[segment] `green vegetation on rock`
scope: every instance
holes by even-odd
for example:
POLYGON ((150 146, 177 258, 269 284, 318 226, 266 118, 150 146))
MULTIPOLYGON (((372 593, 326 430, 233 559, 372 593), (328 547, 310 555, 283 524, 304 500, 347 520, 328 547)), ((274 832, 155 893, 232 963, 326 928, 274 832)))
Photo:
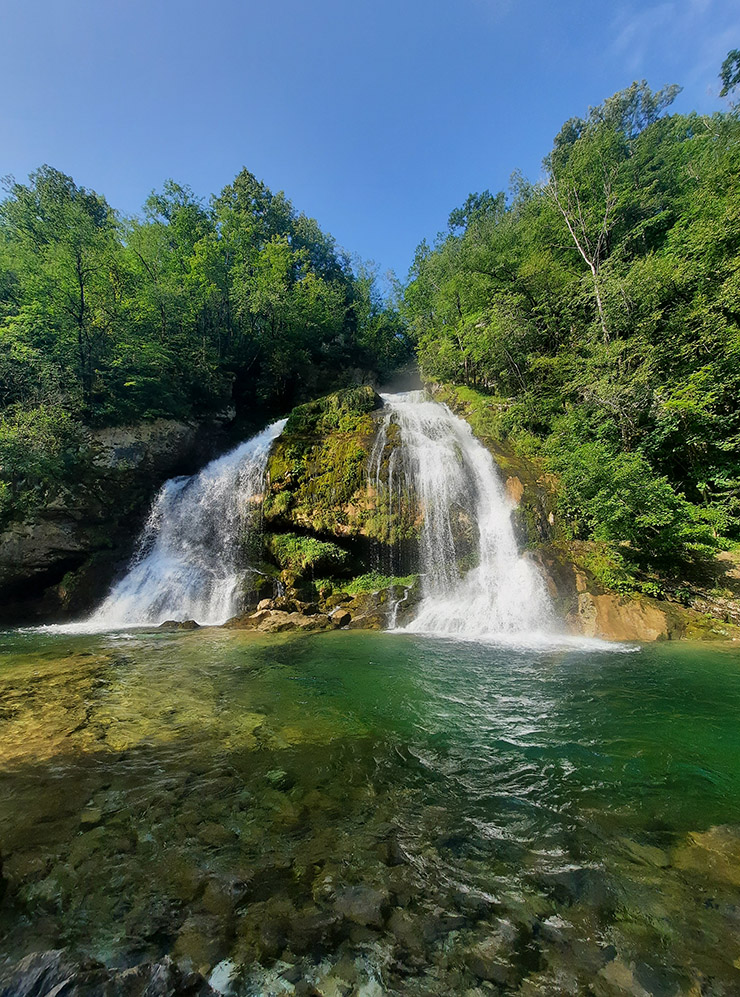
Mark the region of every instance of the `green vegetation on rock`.
POLYGON ((366 414, 375 410, 381 406, 381 400, 370 386, 363 386, 342 390, 299 406, 291 411, 283 434, 299 436, 325 435, 334 432, 356 432, 367 428, 367 423, 362 419, 366 414))
POLYGON ((294 409, 282 434, 273 447, 268 464, 270 492, 265 501, 265 516, 268 521, 282 521, 315 531, 349 536, 358 533, 367 514, 367 501, 365 472, 376 427, 371 413, 380 406, 380 399, 370 387, 342 391, 294 409))
POLYGON ((353 595, 377 592, 395 587, 412 588, 418 581, 418 575, 398 576, 390 576, 373 571, 355 577, 349 580, 327 578, 317 579, 313 582, 317 592, 323 592, 334 593, 341 592, 353 595))
POLYGON ((275 560, 281 569, 289 571, 296 576, 300 576, 308 569, 339 567, 344 564, 347 558, 347 552, 334 543, 320 540, 314 537, 299 536, 291 533, 269 534, 264 539, 265 548, 275 560))

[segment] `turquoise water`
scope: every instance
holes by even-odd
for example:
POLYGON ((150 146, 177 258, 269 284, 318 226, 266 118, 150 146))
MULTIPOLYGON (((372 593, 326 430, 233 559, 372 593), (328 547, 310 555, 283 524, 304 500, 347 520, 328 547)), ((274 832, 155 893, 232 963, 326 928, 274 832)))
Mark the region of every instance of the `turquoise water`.
POLYGON ((660 644, 634 650, 528 651, 402 635, 355 632, 266 637, 228 630, 95 636, 27 633, 0 634, 0 843, 6 887, 0 910, 0 949, 9 958, 63 946, 118 966, 168 955, 236 994, 298 993, 309 984, 325 995, 432 994, 739 994, 740 990, 740 655, 736 646, 660 644))

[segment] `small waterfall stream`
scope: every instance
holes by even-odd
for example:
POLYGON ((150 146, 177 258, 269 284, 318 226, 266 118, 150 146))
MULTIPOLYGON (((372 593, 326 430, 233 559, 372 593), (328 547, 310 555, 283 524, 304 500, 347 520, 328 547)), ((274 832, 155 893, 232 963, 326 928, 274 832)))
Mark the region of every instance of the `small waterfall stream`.
POLYGON ((164 484, 155 500, 128 572, 112 589, 100 607, 82 626, 90 630, 156 624, 172 619, 195 618, 200 624, 220 624, 238 611, 240 594, 248 570, 243 553, 251 529, 260 515, 265 472, 271 445, 286 424, 280 420, 227 454, 211 462, 194 476, 170 479, 164 484))
POLYGON ((421 509, 420 563, 423 597, 415 619, 403 629, 407 631, 471 638, 513 638, 546 632, 551 626, 551 610, 544 583, 534 565, 519 554, 511 522, 511 507, 489 451, 475 438, 469 425, 442 404, 430 401, 423 391, 383 395, 387 412, 371 456, 370 473, 380 494, 385 494, 391 512, 400 502, 404 488, 413 494, 421 509), (383 480, 382 461, 389 428, 394 422, 400 429, 401 445, 394 448, 383 480))
MULTIPOLYGON (((369 474, 389 514, 418 510, 422 600, 406 631, 472 639, 523 640, 552 630, 552 614, 544 583, 534 565, 519 554, 511 523, 511 507, 491 455, 474 436, 469 425, 443 405, 432 401, 421 391, 383 395, 385 410, 370 459, 369 474)), ((249 567, 245 551, 259 521, 269 449, 286 424, 282 419, 190 477, 172 478, 164 484, 154 502, 129 569, 89 619, 65 629, 95 631, 111 628, 157 625, 169 619, 194 618, 199 624, 220 624, 239 611, 249 567)), ((394 606, 391 628, 401 604, 394 606)))

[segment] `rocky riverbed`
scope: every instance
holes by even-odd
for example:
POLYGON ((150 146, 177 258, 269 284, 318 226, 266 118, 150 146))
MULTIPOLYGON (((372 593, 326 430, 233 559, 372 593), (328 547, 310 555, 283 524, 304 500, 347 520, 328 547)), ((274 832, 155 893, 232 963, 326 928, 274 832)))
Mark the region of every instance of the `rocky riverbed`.
POLYGON ((535 995, 729 995, 737 980, 740 837, 737 716, 740 682, 733 653, 664 644, 648 651, 497 648, 367 632, 275 633, 213 628, 103 636, 20 634, 0 637, 0 842, 4 896, 0 904, 1 994, 36 994, 65 983, 64 995, 310 994, 328 997, 535 995))

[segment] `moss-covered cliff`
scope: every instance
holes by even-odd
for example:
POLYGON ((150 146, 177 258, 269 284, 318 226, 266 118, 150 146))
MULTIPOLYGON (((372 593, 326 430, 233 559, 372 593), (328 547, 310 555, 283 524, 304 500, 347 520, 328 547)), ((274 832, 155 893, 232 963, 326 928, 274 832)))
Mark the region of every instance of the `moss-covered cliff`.
POLYGON ((405 611, 412 605, 411 591, 416 592, 415 577, 407 572, 401 577, 387 570, 393 550, 399 563, 399 551, 412 546, 419 517, 408 502, 391 510, 370 469, 374 455, 383 469, 400 440, 394 431, 379 441, 379 428, 383 419, 382 400, 370 386, 343 390, 293 409, 268 461, 260 571, 255 591, 249 594, 248 604, 272 595, 273 605, 315 606, 326 612, 342 605, 352 613, 355 624, 379 627, 395 602, 403 599, 405 611))
POLYGON ((377 413, 383 402, 370 386, 344 390, 298 407, 291 412, 283 432, 274 445, 268 464, 268 490, 264 505, 265 523, 305 530, 318 534, 354 537, 367 534, 367 526, 373 498, 368 494, 366 471, 377 427, 377 413))

